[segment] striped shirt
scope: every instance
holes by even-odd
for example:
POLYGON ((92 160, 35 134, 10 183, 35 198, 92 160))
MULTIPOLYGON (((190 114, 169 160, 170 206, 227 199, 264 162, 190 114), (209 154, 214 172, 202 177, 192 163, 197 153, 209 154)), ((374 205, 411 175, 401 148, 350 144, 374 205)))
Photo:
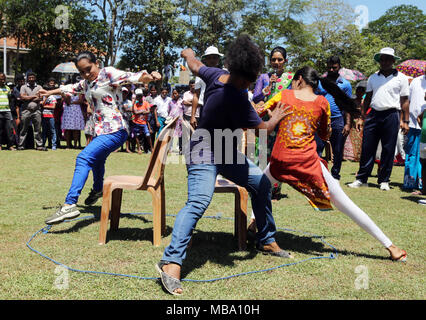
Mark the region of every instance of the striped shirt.
POLYGON ((11 111, 9 105, 9 96, 11 92, 10 88, 7 86, 3 86, 5 87, 0 87, 0 112, 6 112, 11 111))

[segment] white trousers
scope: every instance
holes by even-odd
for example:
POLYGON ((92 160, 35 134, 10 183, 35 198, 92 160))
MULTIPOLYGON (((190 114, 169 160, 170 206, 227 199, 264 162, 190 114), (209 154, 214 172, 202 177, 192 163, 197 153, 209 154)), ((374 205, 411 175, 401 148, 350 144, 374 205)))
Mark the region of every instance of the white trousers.
MULTIPOLYGON (((340 211, 347 215, 349 217, 363 229, 372 236, 378 240, 381 244, 387 248, 393 245, 391 241, 371 219, 366 213, 362 210, 345 194, 338 181, 334 179, 326 167, 321 163, 322 172, 329 189, 331 203, 340 211)), ((280 182, 273 177, 270 171, 269 164, 264 171, 264 173, 269 179, 272 184, 280 182)), ((254 215, 252 211, 252 217, 254 220, 254 215)))

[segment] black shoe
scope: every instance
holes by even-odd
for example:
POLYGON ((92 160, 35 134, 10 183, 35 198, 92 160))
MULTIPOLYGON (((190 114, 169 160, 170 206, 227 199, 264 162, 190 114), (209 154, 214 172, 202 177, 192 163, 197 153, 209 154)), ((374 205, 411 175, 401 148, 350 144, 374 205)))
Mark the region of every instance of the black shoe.
POLYGON ((102 197, 103 196, 103 192, 102 190, 98 192, 97 192, 92 189, 91 190, 88 196, 85 200, 85 205, 90 206, 96 203, 98 199, 102 197))
POLYGON ((18 146, 17 150, 21 151, 26 149, 23 147, 19 147, 18 146))
POLYGON ((36 150, 39 151, 48 151, 48 149, 44 147, 37 147, 36 150))

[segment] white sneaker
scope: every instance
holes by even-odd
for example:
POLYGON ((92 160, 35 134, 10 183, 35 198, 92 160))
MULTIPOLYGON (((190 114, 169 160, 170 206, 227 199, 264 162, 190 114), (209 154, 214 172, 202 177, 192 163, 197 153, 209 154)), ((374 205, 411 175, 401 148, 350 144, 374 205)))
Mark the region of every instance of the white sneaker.
POLYGON ((368 185, 367 183, 363 183, 359 180, 356 180, 352 183, 348 184, 348 187, 352 188, 367 187, 368 185))
POLYGON ((388 191, 390 190, 389 183, 387 182, 382 182, 380 185, 380 190, 388 191))
POLYGON ((426 199, 420 199, 419 201, 418 199, 418 204, 425 205, 426 205, 426 199))
POLYGON ((49 225, 59 223, 67 219, 77 218, 80 214, 80 213, 75 204, 73 204, 67 206, 63 205, 58 208, 58 209, 52 216, 45 220, 45 223, 49 225))

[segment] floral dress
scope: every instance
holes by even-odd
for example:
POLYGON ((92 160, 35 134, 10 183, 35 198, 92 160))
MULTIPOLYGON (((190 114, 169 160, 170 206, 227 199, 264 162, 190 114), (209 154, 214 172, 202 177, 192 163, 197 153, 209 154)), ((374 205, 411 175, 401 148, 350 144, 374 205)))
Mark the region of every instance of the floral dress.
POLYGON ((322 159, 318 155, 316 151, 316 145, 314 137, 316 131, 321 138, 327 139, 328 129, 330 125, 330 109, 328 101, 323 96, 319 96, 312 102, 299 100, 295 96, 293 90, 284 90, 275 96, 266 103, 263 108, 258 110, 259 115, 264 114, 268 108, 274 108, 280 100, 285 106, 289 106, 292 113, 285 118, 280 122, 275 144, 271 155, 270 166, 270 171, 273 177, 281 182, 285 182, 306 196, 310 204, 317 210, 328 210, 332 209, 328 187, 322 173, 321 164, 322 159))
POLYGON ((128 131, 128 124, 122 113, 122 108, 123 100, 121 86, 130 83, 137 83, 142 75, 147 73, 145 70, 137 73, 126 72, 110 67, 106 67, 101 69, 97 78, 93 81, 83 80, 75 84, 61 86, 62 93, 74 94, 83 93, 86 99, 93 109, 94 136, 113 133, 123 129, 128 131))

